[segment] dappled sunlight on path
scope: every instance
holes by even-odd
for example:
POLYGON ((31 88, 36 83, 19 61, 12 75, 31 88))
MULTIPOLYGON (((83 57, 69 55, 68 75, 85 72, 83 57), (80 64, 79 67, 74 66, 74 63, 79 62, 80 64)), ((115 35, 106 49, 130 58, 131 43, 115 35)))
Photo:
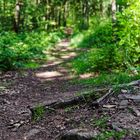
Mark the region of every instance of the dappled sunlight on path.
POLYGON ((48 68, 46 67, 58 65, 64 62, 63 60, 56 60, 58 61, 54 61, 47 64, 44 64, 40 67, 48 68))
POLYGON ((48 64, 44 64, 40 67, 45 68, 40 71, 38 69, 38 72, 34 75, 42 81, 60 80, 61 78, 61 80, 65 79, 63 80, 74 78, 74 77, 71 73, 70 68, 67 68, 62 65, 64 64, 72 59, 77 56, 77 54, 74 49, 75 48, 70 47, 70 41, 68 40, 62 40, 62 41, 57 44, 56 44, 55 48, 54 48, 49 52, 46 54, 49 55, 51 58, 53 55, 53 60, 50 60, 46 63, 48 64))
POLYGON ((42 78, 49 78, 61 76, 64 75, 62 73, 55 71, 50 71, 52 72, 47 71, 45 72, 44 72, 36 74, 37 77, 42 78))
MULTIPOLYGON (((36 105, 37 106, 45 102, 62 101, 76 97, 80 93, 82 93, 87 90, 92 90, 90 89, 92 88, 87 85, 83 85, 76 83, 76 84, 72 81, 78 78, 73 73, 68 63, 70 61, 76 57, 78 55, 79 51, 76 50, 70 46, 70 41, 66 40, 62 41, 63 42, 59 42, 53 49, 49 51, 46 55, 49 55, 51 59, 49 59, 46 63, 42 64, 39 68, 35 69, 29 69, 18 71, 12 71, 8 72, 2 76, 0 80, 0 84, 5 88, 0 89, 0 94, 2 98, 0 100, 0 123, 1 121, 3 126, 1 130, 6 136, 7 134, 7 122, 10 126, 11 121, 14 122, 20 122, 20 121, 25 123, 27 119, 29 123, 21 128, 17 128, 23 133, 24 132, 28 132, 33 125, 34 124, 30 124, 31 115, 28 107, 36 105)), ((22 134, 21 133, 20 135, 18 131, 19 137, 14 135, 12 132, 8 132, 8 138, 12 138, 10 137, 13 136, 14 140, 19 139, 21 139, 22 134)), ((46 127, 53 128, 52 123, 51 125, 46 127)), ((46 130, 46 132, 50 132, 50 130, 46 130)), ((44 120, 43 124, 43 126, 45 122, 44 120)), ((50 122, 50 119, 47 120, 50 122)), ((88 76, 84 76, 84 78, 86 77, 88 76)), ((55 115, 52 116, 55 117, 55 115)), ((48 115, 46 118, 47 119, 48 115)))
POLYGON ((58 47, 62 47, 60 48, 65 47, 69 47, 70 45, 70 40, 66 39, 63 40, 62 40, 57 44, 55 45, 58 47))

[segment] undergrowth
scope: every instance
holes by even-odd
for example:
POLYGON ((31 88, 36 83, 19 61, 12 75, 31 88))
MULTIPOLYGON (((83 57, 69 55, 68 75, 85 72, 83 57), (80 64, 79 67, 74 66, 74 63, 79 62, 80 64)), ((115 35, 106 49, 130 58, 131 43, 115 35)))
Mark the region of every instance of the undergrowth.
POLYGON ((129 73, 125 73, 121 72, 123 73, 119 72, 121 73, 109 73, 103 74, 102 72, 99 76, 85 79, 76 79, 72 81, 73 84, 77 83, 82 84, 96 86, 109 86, 121 84, 128 83, 132 81, 140 79, 140 74, 138 75, 130 75, 129 73))
POLYGON ((139 29, 139 24, 134 22, 134 19, 135 15, 138 19, 140 17, 139 10, 137 4, 132 3, 131 2, 130 7, 126 8, 123 12, 118 13, 117 17, 117 21, 115 25, 112 23, 109 18, 105 20, 100 20, 100 24, 99 22, 95 22, 94 25, 94 29, 91 24, 89 30, 78 33, 78 31, 73 37, 71 42, 72 46, 76 47, 77 48, 83 48, 87 49, 74 59, 71 63, 73 70, 76 74, 80 74, 94 72, 105 73, 112 73, 115 71, 122 71, 123 73, 127 71, 131 71, 131 72, 136 74, 137 76, 140 72, 140 42, 139 38, 140 34, 139 29), (135 12, 131 11, 132 7, 135 12), (95 27, 96 24, 96 29, 95 27))
POLYGON ((112 140, 110 139, 116 140, 120 140, 124 138, 126 134, 126 132, 124 131, 118 132, 114 130, 109 130, 111 131, 103 131, 98 135, 94 138, 92 139, 95 140, 112 140))
POLYGON ((44 52, 44 51, 49 49, 50 47, 54 46, 54 44, 62 38, 64 37, 64 34, 61 32, 60 31, 47 33, 48 32, 36 32, 34 31, 30 33, 24 32, 26 33, 21 33, 17 34, 9 31, 10 32, 1 32, 0 35, 1 36, 0 41, 0 70, 11 70, 21 68, 34 68, 38 67, 37 62, 41 62, 39 61, 48 58, 44 52))
POLYGON ((32 121, 37 121, 43 117, 45 113, 45 107, 39 105, 33 109, 32 112, 32 121))

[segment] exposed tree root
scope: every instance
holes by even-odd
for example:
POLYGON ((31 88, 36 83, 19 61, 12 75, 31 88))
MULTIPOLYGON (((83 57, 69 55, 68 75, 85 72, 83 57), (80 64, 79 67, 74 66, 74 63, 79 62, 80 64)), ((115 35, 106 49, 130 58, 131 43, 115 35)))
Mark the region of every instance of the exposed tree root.
MULTIPOLYGON (((110 89, 105 88, 103 89, 96 89, 95 91, 95 89, 89 93, 82 94, 78 96, 70 98, 71 99, 63 99, 51 101, 46 101, 41 103, 40 106, 44 107, 49 110, 54 111, 55 111, 55 109, 68 107, 69 106, 78 105, 76 104, 86 103, 88 99, 91 99, 92 101, 92 107, 95 106, 93 107, 97 108, 104 103, 105 100, 114 93, 114 92, 113 88, 108 88, 110 89), (101 97, 97 99, 97 98, 94 94, 94 93, 99 92, 103 92, 108 91, 108 92, 101 97)), ((140 80, 136 80, 138 81, 133 81, 127 84, 123 84, 116 86, 121 88, 123 88, 121 87, 130 86, 139 86, 140 84, 140 80)), ((31 111, 31 112, 39 105, 34 105, 29 107, 31 111)))

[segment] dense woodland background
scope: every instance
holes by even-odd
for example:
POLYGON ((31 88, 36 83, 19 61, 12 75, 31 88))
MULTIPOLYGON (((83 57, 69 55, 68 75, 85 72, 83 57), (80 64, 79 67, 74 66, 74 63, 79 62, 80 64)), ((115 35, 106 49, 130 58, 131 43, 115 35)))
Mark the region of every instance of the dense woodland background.
POLYGON ((63 38, 71 38, 71 45, 78 48, 78 47, 87 48, 90 50, 83 54, 81 53, 72 63, 72 67, 76 73, 97 72, 103 71, 104 72, 127 72, 133 75, 138 75, 140 68, 139 66, 140 60, 140 1, 139 0, 68 0, 0 0, 0 36, 1 34, 0 43, 0 70, 7 70, 30 67, 34 65, 41 60, 47 59, 43 52, 54 46, 54 44, 63 38))

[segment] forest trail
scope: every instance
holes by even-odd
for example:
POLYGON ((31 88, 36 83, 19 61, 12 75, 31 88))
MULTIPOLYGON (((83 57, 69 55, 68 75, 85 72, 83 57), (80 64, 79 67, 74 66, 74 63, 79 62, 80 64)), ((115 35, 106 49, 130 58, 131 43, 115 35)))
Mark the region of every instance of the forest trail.
POLYGON ((67 80, 73 78, 74 78, 70 73, 70 69, 66 67, 64 67, 65 62, 66 63, 72 59, 76 56, 77 56, 77 55, 76 51, 72 48, 70 46, 70 41, 66 39, 62 40, 56 44, 57 45, 48 52, 46 52, 46 55, 49 56, 49 60, 48 60, 47 64, 42 65, 42 71, 43 69, 42 73, 40 68, 38 73, 36 73, 36 77, 43 81, 51 81, 55 80, 53 81, 60 80, 67 80))
MULTIPOLYGON (((122 89, 120 94, 116 94, 109 97, 107 99, 100 107, 94 107, 89 105, 89 102, 86 101, 81 104, 71 106, 63 108, 48 108, 45 112, 38 106, 40 105, 57 101, 63 101, 75 97, 81 93, 93 90, 91 86, 78 84, 73 84, 73 80, 79 78, 72 74, 71 68, 67 65, 65 65, 75 57, 76 57, 81 50, 76 50, 70 46, 70 40, 62 40, 52 49, 46 53, 50 58, 47 62, 36 69, 32 69, 19 71, 14 71, 5 73, 0 75, 0 140, 59 140, 61 135, 67 132, 80 132, 77 134, 89 136, 91 133, 94 137, 101 133, 101 136, 106 135, 120 136, 120 133, 115 133, 115 131, 122 131, 124 128, 132 130, 140 130, 139 124, 140 124, 139 116, 140 116, 139 108, 139 104, 137 104, 140 100, 140 93, 139 95, 140 87, 139 83, 135 88, 137 92, 133 95, 128 92, 135 92, 130 90, 122 89), (36 115, 29 107, 33 106, 38 107, 38 112, 41 118, 37 120, 32 121, 32 114, 36 115)), ((121 140, 134 140, 133 134, 132 136, 126 135, 127 136, 121 140)), ((61 140, 67 140, 66 138, 61 140)))
MULTIPOLYGON (((85 91, 88 87, 81 85, 76 85, 71 83, 70 81, 75 78, 71 73, 70 68, 66 68, 64 64, 71 60, 77 55, 76 50, 70 47, 70 40, 63 40, 57 44, 53 49, 46 54, 51 56, 47 63, 40 66, 40 68, 27 70, 8 72, 1 75, 0 80, 1 87, 0 90, 0 127, 3 129, 0 129, 0 139, 5 140, 20 140, 24 139, 24 135, 35 125, 28 122, 24 126, 17 128, 9 125, 14 125, 14 123, 30 121, 31 113, 28 107, 29 106, 39 105, 40 104, 47 101, 62 100, 68 99, 75 96, 80 92, 85 91)), ((48 136, 47 140, 54 139, 54 134, 50 133, 56 133, 60 132, 56 129, 62 129, 59 126, 59 116, 60 120, 68 118, 62 116, 64 115, 60 115, 50 114, 51 118, 47 118, 49 122, 47 123, 52 123, 45 126, 50 129, 46 134, 45 139, 41 138, 41 140, 45 140, 48 136), (55 130, 53 130, 54 124, 51 122, 57 121, 55 130)), ((37 138, 32 138, 35 140, 40 140, 37 138)))

